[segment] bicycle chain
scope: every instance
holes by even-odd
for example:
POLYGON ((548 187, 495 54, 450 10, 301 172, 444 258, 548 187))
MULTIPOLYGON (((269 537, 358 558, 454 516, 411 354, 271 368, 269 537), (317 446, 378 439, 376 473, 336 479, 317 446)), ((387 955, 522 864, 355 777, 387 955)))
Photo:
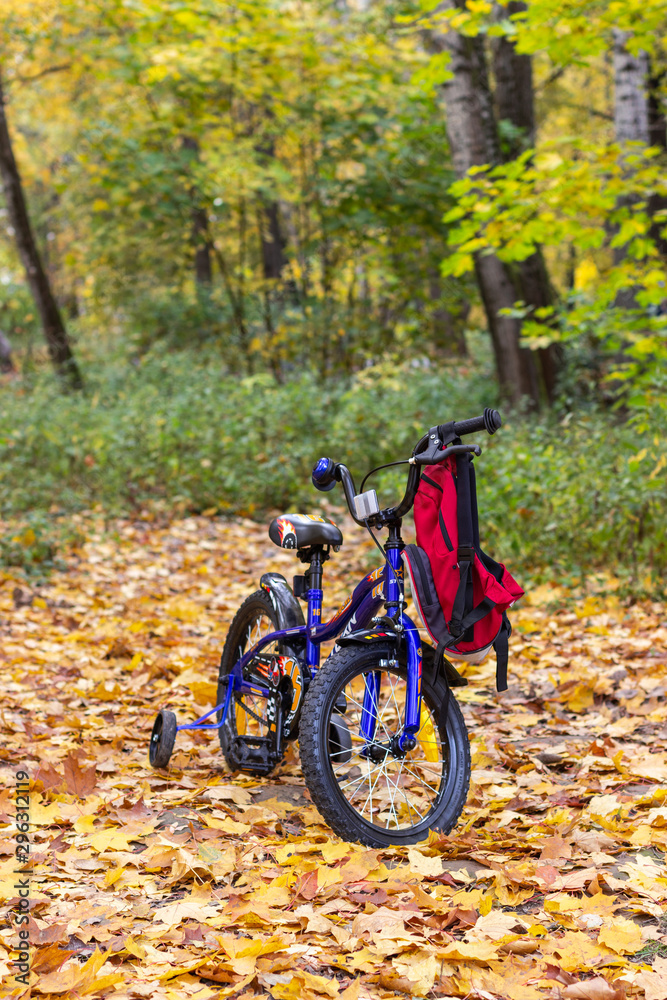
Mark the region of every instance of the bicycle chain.
POLYGON ((267 720, 256 713, 240 699, 243 697, 237 692, 235 692, 234 697, 235 702, 241 706, 244 712, 262 725, 267 727, 267 720))

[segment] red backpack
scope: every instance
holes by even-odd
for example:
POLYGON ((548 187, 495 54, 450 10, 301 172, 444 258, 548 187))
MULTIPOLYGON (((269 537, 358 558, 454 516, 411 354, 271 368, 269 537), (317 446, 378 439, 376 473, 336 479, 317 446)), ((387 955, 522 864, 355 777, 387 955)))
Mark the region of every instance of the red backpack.
POLYGON ((409 571, 414 599, 429 635, 438 645, 437 657, 444 654, 450 659, 481 663, 493 646, 497 656, 496 685, 499 692, 507 689, 508 640, 511 630, 506 610, 525 593, 504 566, 490 558, 480 547, 475 473, 471 457, 467 453, 446 459, 442 464, 426 466, 421 476, 414 507, 417 545, 407 545, 404 552, 409 571))

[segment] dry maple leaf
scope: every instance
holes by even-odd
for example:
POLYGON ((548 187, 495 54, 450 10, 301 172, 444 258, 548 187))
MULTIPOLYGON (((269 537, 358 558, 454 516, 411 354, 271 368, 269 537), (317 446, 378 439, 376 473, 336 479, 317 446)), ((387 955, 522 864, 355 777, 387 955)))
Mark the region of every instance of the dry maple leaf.
POLYGON ((93 766, 84 770, 80 767, 77 755, 74 753, 70 753, 64 762, 64 776, 68 791, 82 798, 84 798, 92 792, 96 785, 96 767, 93 763, 93 766))
POLYGON ((626 993, 625 988, 619 984, 611 984, 600 976, 595 978, 566 986, 562 991, 563 996, 571 1000, 624 1000, 626 993))
POLYGON ((57 971, 50 972, 45 977, 40 977, 38 981, 32 988, 35 993, 52 994, 74 993, 81 996, 90 995, 102 992, 105 996, 110 988, 123 980, 122 974, 112 973, 100 976, 99 974, 107 959, 105 954, 96 949, 83 966, 73 959, 57 971))
POLYGON ((653 968, 649 970, 642 969, 633 979, 633 984, 644 990, 645 996, 645 1000, 667 1000, 667 958, 656 957, 653 962, 653 968))
MULTIPOLYGON (((15 609, 11 593, 17 582, 0 573, 0 659, 7 682, 2 693, 4 782, 0 783, 0 917, 18 903, 13 839, 13 771, 25 766, 35 780, 30 809, 33 867, 31 931, 43 986, 64 1000, 104 995, 162 1000, 266 1000, 267 995, 309 1000, 393 1000, 399 996, 550 1000, 556 988, 598 989, 609 1000, 626 984, 650 1000, 666 1000, 664 959, 641 969, 632 958, 643 931, 658 939, 667 895, 667 817, 661 783, 667 758, 667 711, 658 693, 667 683, 667 661, 646 653, 667 646, 664 609, 641 603, 628 609, 601 597, 586 607, 563 589, 517 611, 512 646, 513 685, 500 701, 493 693, 493 662, 464 668, 470 685, 457 692, 470 730, 474 783, 460 824, 449 837, 434 833, 424 845, 375 851, 337 840, 307 799, 296 744, 268 779, 227 772, 215 733, 180 732, 170 770, 158 773, 149 768, 145 752, 156 707, 169 705, 182 723, 197 717, 196 700, 215 687, 222 643, 231 616, 268 568, 288 576, 296 570, 292 554, 267 549, 264 527, 249 521, 194 518, 162 524, 115 522, 111 543, 101 517, 87 526, 88 538, 69 573, 56 572, 34 601, 15 609), (126 642, 126 656, 100 658, 119 636, 126 642)), ((348 521, 345 552, 327 564, 327 597, 333 610, 345 601, 350 581, 368 572, 362 530, 348 521)))

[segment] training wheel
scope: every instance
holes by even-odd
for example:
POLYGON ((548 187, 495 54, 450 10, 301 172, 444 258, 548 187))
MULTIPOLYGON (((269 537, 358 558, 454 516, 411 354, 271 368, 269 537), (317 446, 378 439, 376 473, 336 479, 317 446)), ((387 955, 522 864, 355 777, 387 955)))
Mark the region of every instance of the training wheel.
POLYGON ((149 746, 149 762, 155 768, 163 768, 167 767, 174 747, 177 728, 176 714, 168 710, 161 710, 157 715, 154 723, 149 746))

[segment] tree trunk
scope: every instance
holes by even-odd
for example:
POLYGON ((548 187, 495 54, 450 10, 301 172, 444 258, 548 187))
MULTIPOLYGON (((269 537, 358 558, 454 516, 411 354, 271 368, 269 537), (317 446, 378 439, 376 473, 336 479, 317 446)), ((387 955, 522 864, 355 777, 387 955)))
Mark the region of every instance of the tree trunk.
MULTIPOLYGON (((506 122, 510 127, 501 128, 501 154, 506 162, 535 146, 536 134, 532 61, 531 56, 517 53, 514 42, 505 36, 492 40, 493 67, 495 80, 495 101, 499 122, 506 122)), ((516 265, 516 280, 522 301, 534 310, 554 305, 555 297, 541 249, 539 246, 532 255, 516 265)), ((545 394, 550 404, 554 401, 558 371, 562 363, 562 351, 556 343, 537 351, 536 356, 545 394)), ((526 10, 526 4, 520 0, 511 0, 507 7, 497 8, 498 17, 506 17, 526 10)))
POLYGON ((280 226, 277 201, 267 203, 262 202, 263 209, 260 228, 260 233, 263 267, 264 279, 279 281, 286 263, 285 253, 284 255, 285 241, 280 226))
MULTIPOLYGON (((430 43, 438 51, 448 51, 450 58, 449 68, 453 76, 442 87, 446 111, 448 139, 456 175, 462 178, 472 166, 499 164, 501 158, 490 89, 483 36, 466 37, 450 29, 445 33, 430 31, 430 43)), ((475 257, 475 269, 493 343, 498 378, 502 392, 516 406, 525 396, 535 405, 539 400, 539 385, 532 352, 519 347, 520 321, 515 317, 500 314, 504 310, 511 310, 518 297, 509 269, 494 255, 477 253, 475 257)), ((463 0, 445 0, 442 7, 463 7, 463 0)))
MULTIPOLYGON (((666 74, 664 70, 658 73, 649 72, 648 89, 648 117, 649 139, 650 145, 659 147, 663 152, 667 150, 667 121, 665 105, 661 90, 666 74)), ((661 254, 667 257, 667 235, 663 236, 661 231, 664 226, 663 222, 654 222, 651 227, 650 234, 661 254)), ((655 194, 649 198, 648 207, 650 215, 653 219, 658 211, 663 212, 667 207, 667 196, 655 194)))
MULTIPOLYGON (((556 299, 541 249, 538 247, 536 251, 518 265, 518 279, 521 289, 521 296, 524 302, 535 310, 552 306, 556 299)), ((560 343, 551 343, 547 347, 539 348, 536 352, 543 388, 548 402, 551 404, 555 401, 558 378, 563 362, 563 351, 560 343)))
MULTIPOLYGON (((448 51, 450 58, 449 68, 453 75, 443 86, 447 118, 447 132, 454 169, 458 177, 463 177, 472 166, 488 164, 495 165, 501 161, 483 40, 481 36, 467 37, 450 30, 443 34, 431 32, 430 37, 437 51, 448 51)), ((445 0, 443 7, 462 7, 461 0, 445 0)))
MULTIPOLYGON (((613 29, 614 111, 615 135, 618 143, 639 142, 649 145, 649 108, 647 91, 648 73, 648 56, 642 51, 633 57, 626 48, 631 33, 613 29)), ((635 287, 627 287, 620 290, 616 296, 615 305, 621 308, 632 309, 637 307, 635 287)), ((621 246, 614 249, 614 262, 619 265, 626 256, 625 247, 621 246)), ((629 204, 634 200, 630 197, 622 200, 620 204, 629 204)))
MULTIPOLYGON (((526 149, 532 148, 535 144, 535 125, 532 63, 531 56, 517 53, 515 45, 508 37, 493 38, 491 45, 495 90, 495 102, 499 122, 509 122, 513 128, 504 134, 501 142, 502 152, 505 160, 513 159, 526 149)), ((510 0, 508 5, 501 8, 496 7, 497 16, 505 18, 525 10, 526 4, 517 0, 510 0)))
MULTIPOLYGON (((259 219, 259 230, 264 278, 277 284, 283 281, 283 271, 288 262, 286 255, 287 240, 281 222, 280 204, 277 200, 270 201, 260 196, 261 212, 259 219)), ((275 148, 272 138, 265 139, 255 148, 263 165, 269 165, 275 158, 275 148)), ((279 290, 279 299, 286 299, 293 304, 299 303, 299 293, 294 279, 290 278, 279 290)))
POLYGON ((207 288, 212 284, 211 242, 208 223, 208 214, 205 208, 197 207, 192 210, 192 238, 195 249, 194 262, 195 281, 198 286, 207 288))
POLYGON ((13 373, 16 370, 13 362, 11 350, 11 345, 5 334, 0 329, 0 373, 5 374, 13 373))
POLYGON ((51 360, 57 372, 71 388, 80 389, 83 384, 79 369, 73 356, 68 336, 37 247, 28 214, 19 172, 13 152, 6 115, 1 73, 0 74, 0 172, 9 219, 14 230, 17 246, 41 322, 51 360))
MULTIPOLYGON (((196 286, 201 289, 208 289, 212 282, 211 240, 208 222, 208 213, 205 207, 201 205, 199 193, 195 185, 191 185, 189 193, 193 204, 191 212, 191 223, 192 243, 194 250, 194 270, 196 286)), ((183 136, 183 148, 191 154, 193 161, 197 161, 199 157, 199 142, 191 136, 183 136)))
POLYGON ((534 404, 539 403, 539 385, 532 352, 524 348, 519 348, 520 320, 503 312, 513 308, 516 301, 516 291, 508 271, 504 264, 493 254, 476 254, 475 259, 475 269, 491 333, 498 377, 501 388, 513 404, 517 405, 526 397, 534 404))
POLYGON ((667 73, 664 69, 654 74, 650 69, 648 83, 648 132, 650 145, 657 146, 664 150, 667 149, 667 123, 665 101, 661 93, 667 73))
POLYGON ((632 33, 613 29, 613 63, 615 87, 614 117, 616 138, 617 142, 641 142, 649 145, 649 124, 647 90, 648 60, 646 53, 641 52, 634 56, 629 53, 626 46, 632 33))

